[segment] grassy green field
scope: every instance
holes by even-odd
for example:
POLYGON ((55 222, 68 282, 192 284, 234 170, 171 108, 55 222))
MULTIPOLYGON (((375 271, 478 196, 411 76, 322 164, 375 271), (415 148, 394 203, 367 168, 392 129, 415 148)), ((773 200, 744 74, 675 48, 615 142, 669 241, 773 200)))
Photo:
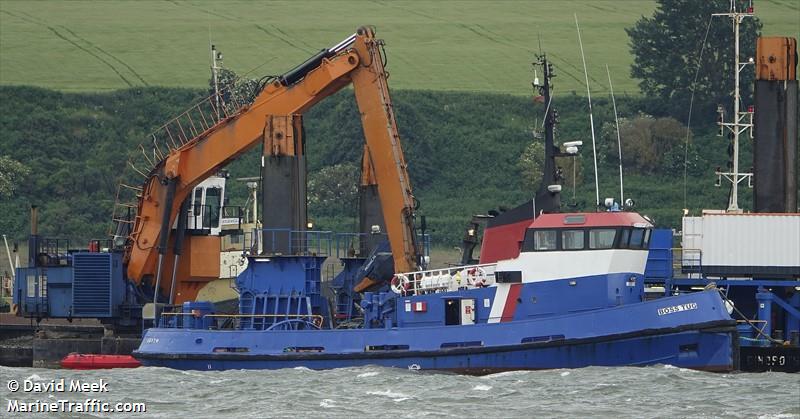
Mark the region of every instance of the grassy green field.
MULTIPOLYGON (((363 24, 376 25, 380 37, 386 39, 392 88, 529 94, 533 53, 542 45, 558 68, 557 91, 583 91, 583 77, 573 13, 579 16, 593 89, 605 90, 605 64, 610 66, 617 92, 638 93, 635 80, 629 78, 630 57, 625 29, 643 15, 651 15, 656 5, 650 0, 526 1, 267 1, 256 2, 206 1, 0 1, 0 84, 27 84, 67 91, 109 90, 141 85, 201 87, 208 78, 208 42, 215 42, 225 54, 225 66, 253 77, 284 72, 318 50, 337 42, 363 24)), ((756 5, 765 33, 795 36, 800 32, 800 6, 791 0, 759 0, 756 5)))

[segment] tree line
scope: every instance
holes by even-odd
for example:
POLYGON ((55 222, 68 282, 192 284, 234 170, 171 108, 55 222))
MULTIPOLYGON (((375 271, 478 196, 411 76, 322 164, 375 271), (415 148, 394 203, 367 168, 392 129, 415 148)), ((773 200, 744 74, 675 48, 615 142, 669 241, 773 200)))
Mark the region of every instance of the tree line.
MULTIPOLYGON (((710 23, 710 14, 727 10, 730 1, 659 0, 653 17, 643 17, 628 31, 634 63, 630 75, 640 80, 643 97, 617 97, 623 166, 626 179, 626 197, 635 197, 640 211, 652 216, 661 227, 679 227, 682 209, 721 208, 726 201, 727 190, 713 187, 713 168, 729 164, 728 142, 715 137, 714 108, 728 99, 732 61, 730 22, 710 23), (695 111, 691 132, 686 128, 691 97, 695 111)), ((125 163, 149 132, 209 93, 201 89, 135 88, 108 93, 65 93, 24 86, 2 86, 0 96, 0 232, 21 240, 26 235, 29 205, 41 207, 40 227, 42 234, 72 238, 79 242, 107 236, 117 186, 124 172, 125 163)), ((414 189, 437 245, 457 245, 462 229, 473 214, 509 208, 532 197, 540 180, 542 149, 540 131, 543 106, 524 94, 516 96, 458 92, 394 91, 393 95, 400 132, 414 189)), ((356 227, 355 186, 363 140, 358 113, 350 91, 343 91, 317 105, 305 116, 309 178, 309 212, 318 228, 345 231, 356 227)), ((573 93, 553 98, 561 119, 556 131, 557 142, 581 140, 585 143, 577 157, 559 159, 565 206, 572 210, 594 210, 594 171, 586 99, 573 93)), ((601 196, 617 196, 617 125, 608 98, 600 97, 594 103, 601 196)), ((228 167, 232 178, 258 176, 260 149, 244 155, 228 167)), ((757 19, 747 19, 743 28, 743 56, 751 56, 760 25, 757 19)), ((247 197, 244 182, 229 182, 231 205, 242 205, 247 197)), ((743 143, 742 164, 752 161, 748 142, 743 143)), ((254 82, 245 80, 235 88, 251 93, 254 82)), ((235 73, 223 72, 223 85, 236 79, 235 73)), ((750 196, 745 193, 742 206, 749 208, 750 196)), ((748 4, 742 0, 735 0, 740 9, 748 4)))

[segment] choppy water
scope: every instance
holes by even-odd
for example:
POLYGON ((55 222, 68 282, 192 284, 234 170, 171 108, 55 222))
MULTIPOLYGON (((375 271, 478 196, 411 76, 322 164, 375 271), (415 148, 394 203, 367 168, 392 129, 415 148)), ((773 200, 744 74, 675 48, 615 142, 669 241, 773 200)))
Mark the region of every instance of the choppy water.
MULTIPOLYGON (((143 368, 128 370, 74 371, 0 367, 0 417, 23 417, 31 415, 7 412, 9 399, 27 401, 84 400, 93 398, 108 402, 145 402, 147 407, 146 417, 431 417, 732 417, 800 418, 800 374, 771 373, 751 374, 720 374, 691 371, 668 366, 641 368, 591 368, 564 370, 509 372, 480 377, 371 367, 315 371, 300 368, 274 371, 187 372, 158 368, 143 368), (109 383, 107 393, 41 393, 9 392, 8 380, 45 382, 62 379, 90 381, 104 380, 109 383)), ((100 414, 60 414, 61 417, 96 417, 100 414)))

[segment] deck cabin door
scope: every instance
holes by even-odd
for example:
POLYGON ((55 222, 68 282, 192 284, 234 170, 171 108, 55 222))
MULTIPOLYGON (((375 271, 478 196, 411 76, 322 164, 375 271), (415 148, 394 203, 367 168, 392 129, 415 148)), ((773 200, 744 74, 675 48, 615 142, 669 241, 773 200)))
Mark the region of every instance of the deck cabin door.
POLYGON ((475 299, 461 299, 460 302, 461 325, 469 325, 475 323, 475 299))

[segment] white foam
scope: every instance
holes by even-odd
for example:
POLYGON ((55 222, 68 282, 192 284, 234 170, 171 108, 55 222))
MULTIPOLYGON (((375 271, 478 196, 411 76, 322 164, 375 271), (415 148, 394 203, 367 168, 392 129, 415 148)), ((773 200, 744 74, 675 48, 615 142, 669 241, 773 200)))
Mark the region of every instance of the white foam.
POLYGON ((519 370, 516 370, 512 371, 507 371, 486 375, 479 378, 487 379, 505 377, 520 375, 525 375, 529 373, 528 371, 519 370))
POLYGON ((378 391, 367 392, 368 395, 372 395, 385 396, 391 398, 396 402, 404 401, 410 399, 410 396, 402 393, 396 392, 392 392, 391 390, 387 390, 382 392, 378 391))
POLYGON ((484 385, 478 385, 474 387, 473 390, 480 391, 488 391, 492 389, 492 386, 484 385))
POLYGON ((571 374, 570 373, 569 371, 563 371, 565 372, 561 372, 560 376, 565 377, 571 374))
POLYGON ((27 381, 42 381, 43 379, 39 375, 35 374, 32 375, 25 379, 27 381))
POLYGON ((379 372, 366 372, 357 375, 357 378, 362 378, 371 377, 379 375, 379 372))
POLYGON ((219 384, 225 382, 230 381, 230 379, 220 379, 216 380, 213 380, 209 381, 209 384, 219 384))
POLYGON ((330 399, 323 399, 320 403, 320 407, 327 408, 333 408, 338 407, 335 405, 335 401, 330 399))

